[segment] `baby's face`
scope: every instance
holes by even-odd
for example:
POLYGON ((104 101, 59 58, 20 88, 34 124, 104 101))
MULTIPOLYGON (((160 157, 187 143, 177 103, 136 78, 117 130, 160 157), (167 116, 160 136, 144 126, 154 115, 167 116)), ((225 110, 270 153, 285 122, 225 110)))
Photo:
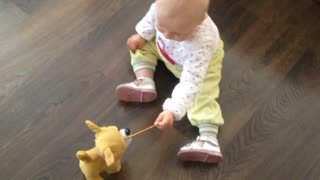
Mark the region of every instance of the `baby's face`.
POLYGON ((159 31, 168 39, 174 40, 177 41, 183 41, 191 38, 192 36, 199 24, 193 23, 189 21, 186 18, 182 17, 177 17, 175 18, 158 18, 158 20, 156 24, 158 31, 159 31))

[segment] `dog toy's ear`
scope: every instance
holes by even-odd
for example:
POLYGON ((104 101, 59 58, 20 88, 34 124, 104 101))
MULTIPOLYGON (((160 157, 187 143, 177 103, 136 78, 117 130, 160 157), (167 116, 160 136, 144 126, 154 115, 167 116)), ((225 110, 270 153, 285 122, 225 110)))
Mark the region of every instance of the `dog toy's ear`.
POLYGON ((98 125, 97 125, 92 122, 93 121, 87 120, 85 122, 89 128, 90 129, 94 132, 97 133, 102 130, 101 129, 98 125))
POLYGON ((115 160, 114 156, 110 148, 108 147, 107 147, 104 152, 105 160, 105 161, 108 167, 109 166, 111 165, 114 164, 115 160))
POLYGON ((76 154, 76 155, 79 160, 86 161, 91 161, 91 157, 84 151, 78 151, 76 154))

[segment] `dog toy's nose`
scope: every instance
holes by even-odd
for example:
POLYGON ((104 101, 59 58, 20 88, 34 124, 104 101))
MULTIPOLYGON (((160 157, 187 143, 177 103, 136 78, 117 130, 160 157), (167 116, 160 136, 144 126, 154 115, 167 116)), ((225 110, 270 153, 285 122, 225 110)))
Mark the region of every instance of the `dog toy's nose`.
POLYGON ((125 129, 125 133, 128 137, 131 133, 130 129, 126 128, 125 129))

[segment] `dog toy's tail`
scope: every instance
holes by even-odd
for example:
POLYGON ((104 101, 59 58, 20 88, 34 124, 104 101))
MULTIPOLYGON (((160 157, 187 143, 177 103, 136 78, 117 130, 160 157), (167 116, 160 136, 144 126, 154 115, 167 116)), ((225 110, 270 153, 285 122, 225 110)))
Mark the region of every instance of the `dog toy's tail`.
POLYGON ((84 151, 78 151, 76 154, 76 155, 79 160, 86 161, 91 161, 92 160, 90 156, 84 151))

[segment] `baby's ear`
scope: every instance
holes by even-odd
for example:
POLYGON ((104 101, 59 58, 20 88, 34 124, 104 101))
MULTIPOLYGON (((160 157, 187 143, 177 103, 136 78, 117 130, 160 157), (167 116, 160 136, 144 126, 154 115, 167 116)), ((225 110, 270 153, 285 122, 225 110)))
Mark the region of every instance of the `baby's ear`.
POLYGON ((107 147, 104 152, 105 160, 105 161, 108 167, 109 166, 111 165, 114 164, 115 160, 114 156, 110 148, 108 147, 107 147))
POLYGON ((97 125, 92 122, 93 121, 87 120, 85 122, 89 128, 90 129, 94 132, 97 133, 102 130, 101 129, 98 125, 97 125))

